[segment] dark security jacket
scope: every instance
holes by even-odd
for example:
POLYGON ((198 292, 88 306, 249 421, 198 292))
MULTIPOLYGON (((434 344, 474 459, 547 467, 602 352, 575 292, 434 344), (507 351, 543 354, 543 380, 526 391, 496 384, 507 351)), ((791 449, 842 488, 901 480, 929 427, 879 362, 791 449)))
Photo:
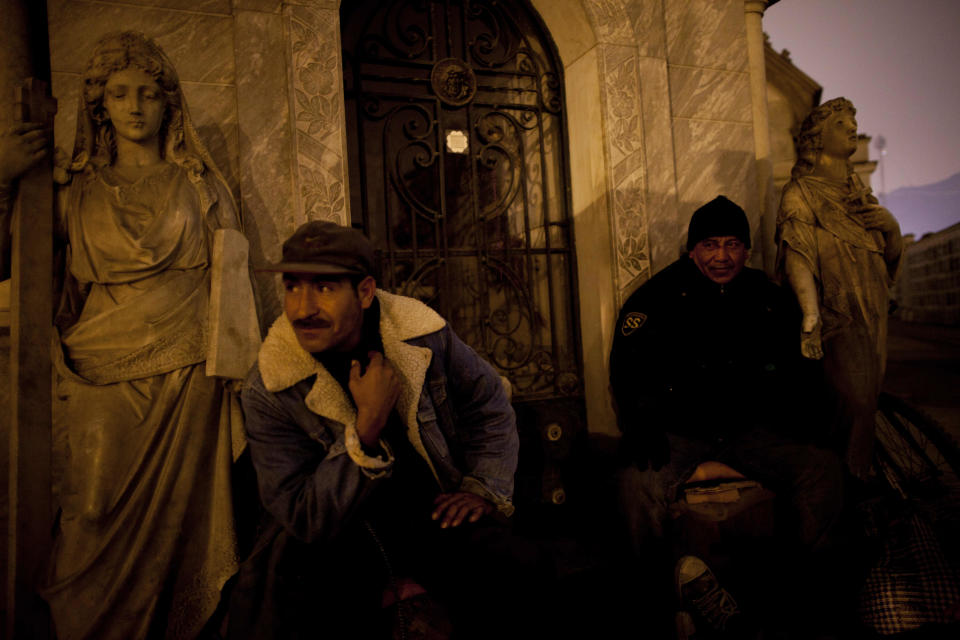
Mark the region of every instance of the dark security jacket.
POLYGON ((631 295, 619 313, 610 360, 611 385, 621 431, 636 443, 649 443, 666 433, 706 439, 722 438, 755 426, 794 429, 789 416, 797 380, 800 316, 792 297, 767 279, 762 271, 745 267, 732 282, 721 286, 703 275, 692 260, 685 256, 661 271, 631 295))

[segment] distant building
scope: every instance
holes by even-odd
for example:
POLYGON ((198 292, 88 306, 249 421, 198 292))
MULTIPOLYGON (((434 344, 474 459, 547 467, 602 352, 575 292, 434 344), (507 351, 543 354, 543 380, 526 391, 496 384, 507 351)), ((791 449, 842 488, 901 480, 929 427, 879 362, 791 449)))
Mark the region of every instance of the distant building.
MULTIPOLYGON (((865 186, 871 187, 871 176, 878 166, 878 162, 869 158, 869 148, 872 137, 862 133, 858 135, 858 145, 857 150, 850 158, 854 170, 858 175, 865 186)), ((873 194, 879 198, 879 195, 875 189, 873 194)))
POLYGON ((796 161, 795 138, 799 133, 802 122, 812 109, 821 103, 822 87, 814 80, 793 64, 788 50, 777 53, 767 40, 765 47, 766 87, 771 146, 771 159, 773 166, 773 179, 777 201, 784 185, 789 181, 792 168, 796 161))
MULTIPOLYGON (((822 96, 822 87, 813 79, 793 64, 788 50, 775 51, 767 40, 765 47, 768 113, 775 192, 779 194, 790 178, 792 169, 797 159, 795 140, 803 121, 813 108, 819 106, 822 96)), ((862 133, 858 137, 858 148, 850 160, 865 186, 871 186, 871 175, 878 166, 877 161, 869 159, 869 147, 872 137, 862 133)))
POLYGON ((897 305, 895 315, 904 321, 949 325, 960 325, 960 222, 941 231, 924 235, 920 240, 914 241, 911 233, 904 237, 907 243, 903 267, 894 289, 894 298, 897 305))

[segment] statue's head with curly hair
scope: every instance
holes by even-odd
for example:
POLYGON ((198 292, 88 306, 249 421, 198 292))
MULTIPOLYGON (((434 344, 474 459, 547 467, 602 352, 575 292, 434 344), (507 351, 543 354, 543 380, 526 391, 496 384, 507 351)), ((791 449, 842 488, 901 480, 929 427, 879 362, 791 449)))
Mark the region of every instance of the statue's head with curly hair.
POLYGON ((92 129, 93 136, 91 154, 97 164, 112 163, 116 156, 116 131, 104 105, 105 88, 111 75, 132 68, 142 71, 155 80, 161 91, 164 102, 164 111, 159 135, 161 151, 165 148, 170 132, 178 130, 181 111, 181 96, 179 79, 173 66, 158 45, 140 32, 127 31, 108 34, 98 41, 82 75, 83 100, 92 129))
POLYGON ((815 168, 820 154, 823 149, 823 128, 827 121, 834 115, 840 113, 848 115, 852 118, 857 113, 853 103, 842 97, 831 100, 813 109, 804 120, 796 140, 797 160, 792 170, 792 178, 809 175, 815 168))

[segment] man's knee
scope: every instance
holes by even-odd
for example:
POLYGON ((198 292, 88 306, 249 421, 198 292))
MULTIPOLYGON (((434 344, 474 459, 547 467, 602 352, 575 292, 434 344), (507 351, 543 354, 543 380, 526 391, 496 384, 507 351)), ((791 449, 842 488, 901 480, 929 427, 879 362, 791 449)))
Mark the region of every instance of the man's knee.
POLYGON ((634 466, 620 470, 618 480, 620 509, 624 517, 632 539, 635 545, 642 544, 645 540, 663 538, 664 526, 671 498, 668 475, 663 471, 641 470, 634 466))
POLYGON ((810 447, 809 458, 801 473, 797 483, 801 490, 812 491, 817 494, 826 493, 840 495, 841 493, 843 479, 842 464, 838 456, 832 451, 818 448, 810 447))
POLYGON ((655 505, 666 507, 670 499, 668 495, 669 491, 667 479, 662 471, 654 471, 649 469, 641 470, 634 466, 630 466, 619 472, 618 482, 621 504, 640 504, 655 505))

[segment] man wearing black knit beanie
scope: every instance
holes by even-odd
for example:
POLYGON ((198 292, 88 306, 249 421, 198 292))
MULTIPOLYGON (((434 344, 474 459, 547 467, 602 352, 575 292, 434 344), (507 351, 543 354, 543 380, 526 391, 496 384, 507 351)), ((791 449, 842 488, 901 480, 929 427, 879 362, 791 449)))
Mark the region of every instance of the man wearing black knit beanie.
MULTIPOLYGON (((621 434, 620 502, 636 553, 641 560, 670 556, 670 506, 683 495, 682 488, 707 460, 724 465, 772 489, 792 520, 785 529, 793 534, 792 546, 807 554, 829 547, 830 534, 841 512, 841 467, 834 454, 794 440, 798 426, 789 421, 803 403, 796 395, 799 314, 789 294, 770 282, 762 271, 746 267, 751 241, 748 218, 738 205, 721 195, 696 210, 688 226, 687 254, 652 277, 631 295, 619 313, 610 359, 610 381, 621 434)), ((705 627, 722 637, 750 637, 742 627, 740 609, 701 560, 687 555, 676 564, 676 587, 699 632, 705 627)))

